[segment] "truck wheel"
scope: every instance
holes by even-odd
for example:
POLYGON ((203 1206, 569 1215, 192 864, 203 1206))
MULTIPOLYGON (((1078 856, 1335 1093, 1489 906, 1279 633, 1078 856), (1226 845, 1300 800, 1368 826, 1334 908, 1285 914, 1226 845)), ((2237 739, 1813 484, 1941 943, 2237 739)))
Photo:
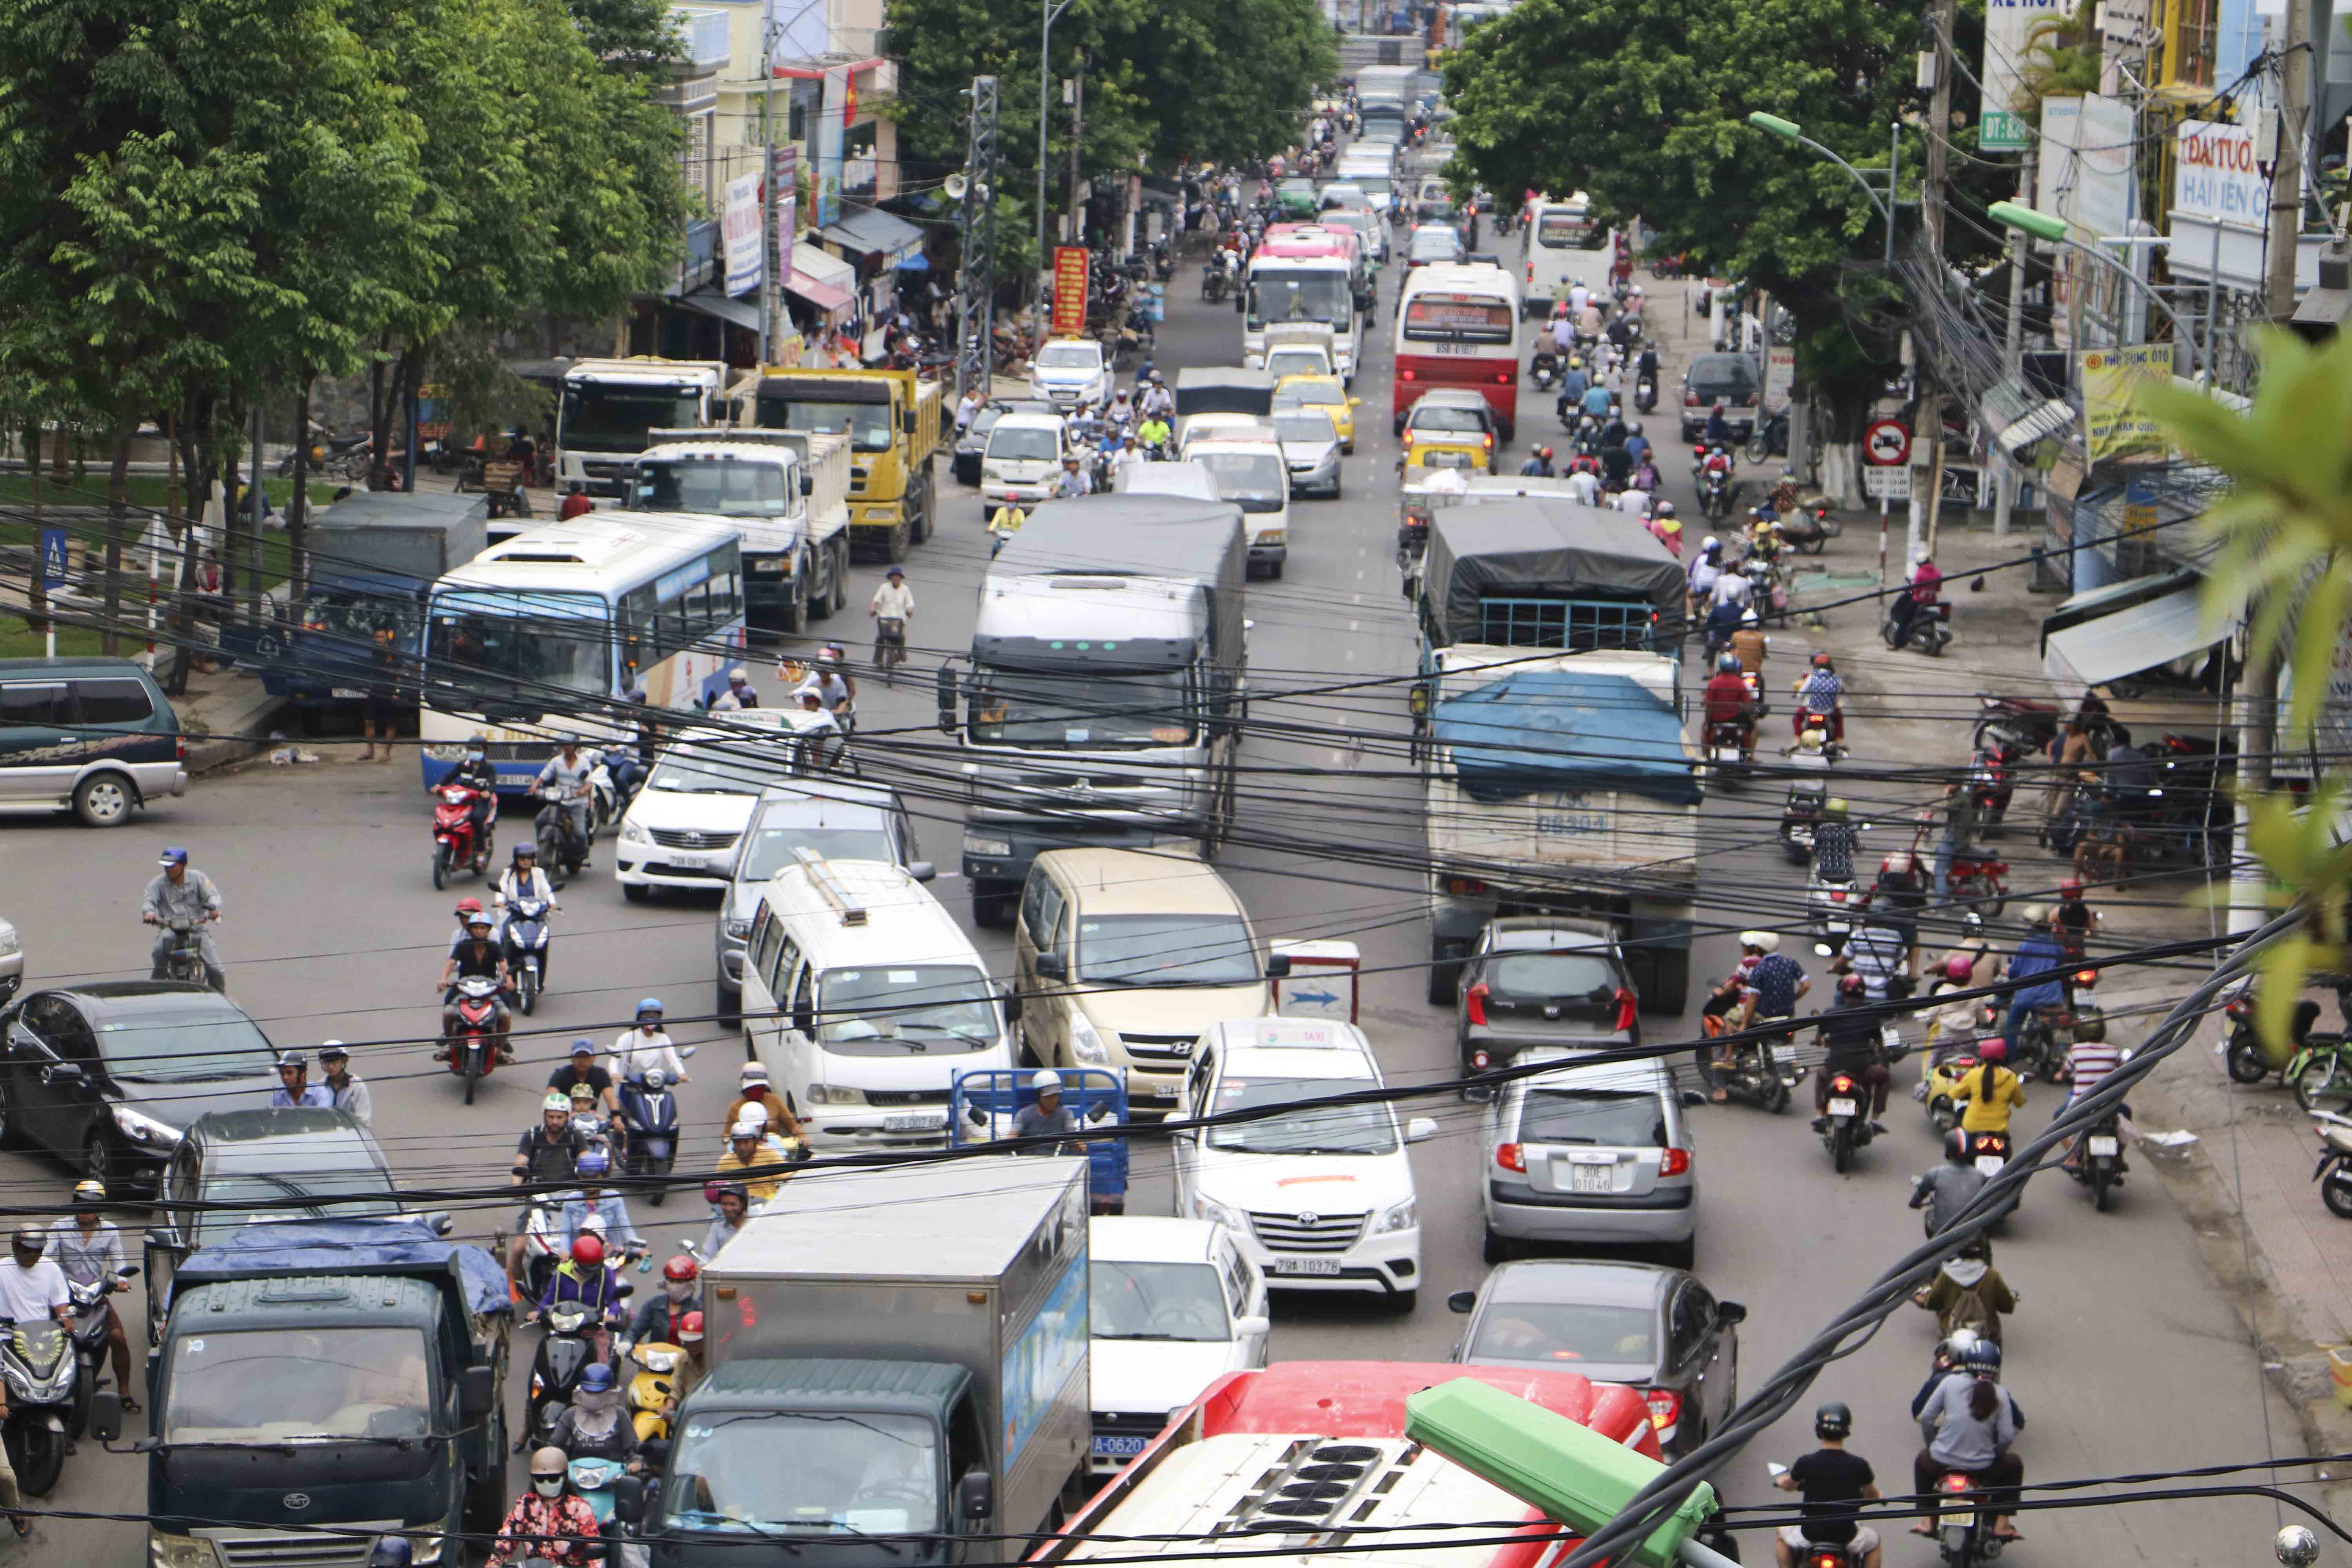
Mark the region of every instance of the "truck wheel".
POLYGON ((1460 979, 1465 964, 1462 958, 1448 952, 1451 944, 1433 942, 1431 963, 1427 977, 1427 999, 1433 1005, 1452 1007, 1458 1003, 1460 979))
POLYGON ((1687 948, 1661 948, 1654 951, 1653 984, 1640 998, 1643 1010, 1677 1016, 1683 1012, 1686 1005, 1689 988, 1690 954, 1687 948))
POLYGON ((933 533, 933 498, 930 474, 928 466, 923 477, 915 491, 908 496, 909 524, 911 542, 919 544, 928 542, 933 533))
POLYGON ((848 602, 847 578, 849 574, 850 552, 845 536, 835 547, 831 595, 831 610, 835 613, 845 609, 848 602))
POLYGON ((985 929, 1009 929, 1013 925, 1019 894, 1018 884, 996 879, 973 879, 971 882, 972 910, 975 923, 985 929))
POLYGON ((902 509, 901 520, 890 528, 885 539, 885 552, 887 560, 891 563, 904 562, 908 554, 911 543, 911 527, 902 509))
POLYGON ((814 568, 814 557, 798 562, 794 576, 794 591, 783 609, 782 629, 787 636, 800 636, 806 632, 810 613, 810 577, 814 568))

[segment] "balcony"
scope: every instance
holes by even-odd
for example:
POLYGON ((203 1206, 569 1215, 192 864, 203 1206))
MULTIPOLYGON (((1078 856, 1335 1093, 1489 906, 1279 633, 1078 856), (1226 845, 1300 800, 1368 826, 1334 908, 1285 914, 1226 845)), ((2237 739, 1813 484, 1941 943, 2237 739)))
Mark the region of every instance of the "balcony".
POLYGON ((714 7, 675 5, 669 13, 677 29, 681 47, 677 69, 681 76, 715 74, 727 68, 730 61, 730 12, 714 7))

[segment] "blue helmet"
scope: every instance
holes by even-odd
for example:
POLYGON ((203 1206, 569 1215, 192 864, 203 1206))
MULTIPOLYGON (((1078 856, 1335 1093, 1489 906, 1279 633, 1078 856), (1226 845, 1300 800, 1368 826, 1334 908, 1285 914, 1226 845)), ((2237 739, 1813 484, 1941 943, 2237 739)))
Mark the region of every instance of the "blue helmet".
POLYGON ((1967 1348, 1963 1355, 1963 1365, 1970 1372, 1981 1376, 1992 1376, 1999 1373, 2001 1362, 2001 1350, 1998 1344, 1987 1339, 1979 1339, 1976 1343, 1967 1348))
POLYGON ((385 1535, 378 1538, 367 1560, 367 1568, 409 1568, 413 1561, 413 1544, 406 1537, 396 1535, 385 1535))
POLYGON ((640 999, 634 1011, 640 1017, 646 1013, 664 1014, 666 1010, 660 998, 649 996, 640 999))
POLYGON ((577 1384, 578 1392, 598 1394, 611 1392, 614 1386, 614 1375, 611 1366, 601 1363, 593 1363, 582 1370, 577 1384))
POLYGON ((611 1160, 608 1152, 601 1146, 593 1145, 578 1154, 575 1163, 575 1173, 583 1178, 606 1175, 611 1171, 611 1160))

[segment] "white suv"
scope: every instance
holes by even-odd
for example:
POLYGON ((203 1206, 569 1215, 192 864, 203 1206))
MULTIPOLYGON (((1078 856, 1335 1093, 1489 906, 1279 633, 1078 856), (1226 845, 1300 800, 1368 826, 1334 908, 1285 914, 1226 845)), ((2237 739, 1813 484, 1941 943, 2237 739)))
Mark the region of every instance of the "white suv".
MULTIPOLYGON (((1376 1102, 1307 1109, 1186 1131, 1174 1139, 1178 1214, 1224 1225, 1275 1288, 1382 1293, 1402 1312, 1415 1305, 1420 1259, 1416 1192, 1406 1144, 1435 1136, 1435 1121, 1414 1117, 1402 1132, 1390 1105, 1376 1102)), ((1185 1085, 1182 1114, 1189 1118, 1217 1117, 1380 1088, 1383 1080, 1372 1049, 1360 1031, 1348 1023, 1259 1016, 1218 1024, 1202 1036, 1185 1085)))

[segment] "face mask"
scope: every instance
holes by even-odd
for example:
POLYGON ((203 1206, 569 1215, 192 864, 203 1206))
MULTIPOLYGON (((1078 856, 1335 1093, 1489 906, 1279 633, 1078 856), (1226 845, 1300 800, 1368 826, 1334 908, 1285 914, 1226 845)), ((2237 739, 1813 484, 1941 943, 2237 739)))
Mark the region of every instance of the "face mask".
POLYGON ((579 1391, 574 1394, 574 1404, 585 1414, 593 1415, 606 1414, 617 1409, 621 1399, 620 1392, 617 1388, 600 1392, 579 1391))
POLYGON ((683 1302, 688 1299, 692 1292, 692 1286, 689 1282, 664 1280, 663 1287, 665 1293, 668 1300, 674 1302, 683 1302))
POLYGON ((532 1480, 533 1488, 541 1497, 551 1500, 561 1495, 563 1486, 563 1478, 560 1476, 551 1477, 533 1476, 532 1480))

